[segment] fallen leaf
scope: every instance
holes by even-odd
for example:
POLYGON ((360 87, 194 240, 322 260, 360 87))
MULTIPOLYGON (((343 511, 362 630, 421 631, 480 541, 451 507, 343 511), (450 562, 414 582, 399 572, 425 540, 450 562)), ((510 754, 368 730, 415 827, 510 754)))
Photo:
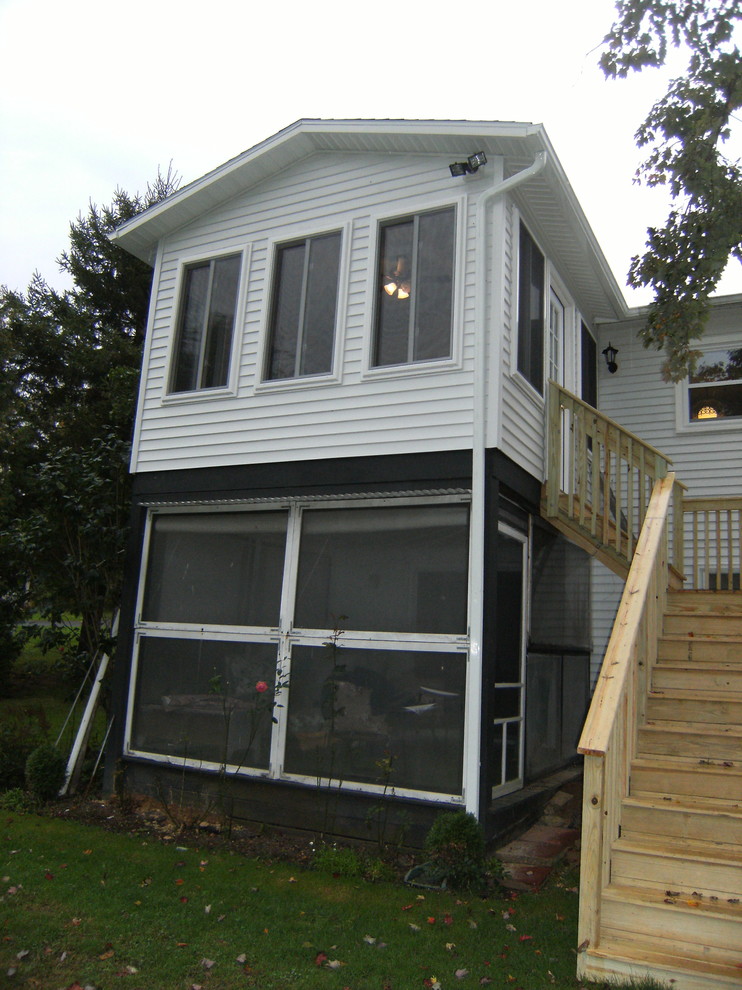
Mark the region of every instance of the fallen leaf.
POLYGON ((492 978, 491 978, 487 976, 484 976, 480 978, 479 983, 480 986, 485 986, 490 984, 493 982, 492 978))
POLYGON ((467 976, 469 972, 465 967, 461 969, 457 969, 454 974, 457 979, 463 979, 467 976))
POLYGON ((314 961, 316 966, 320 966, 328 960, 328 955, 324 952, 321 951, 317 953, 314 961))
POLYGON ((509 924, 505 926, 508 931, 512 932, 516 932, 517 930, 515 926, 511 924, 509 924))
POLYGON ((435 925, 436 921, 435 917, 431 916, 430 915, 427 919, 427 923, 430 925, 435 925))
POLYGON ((409 904, 404 906, 400 909, 403 911, 407 911, 411 910, 413 906, 412 904, 409 904))
POLYGON ((449 943, 446 943, 445 948, 449 951, 453 951, 455 948, 455 943, 451 942, 447 942, 449 943))
POLYGON ((477 922, 472 919, 469 919, 468 922, 469 927, 473 929, 477 929, 479 927, 478 926, 477 922))
POLYGON ((207 958, 202 958, 200 965, 207 971, 211 970, 215 965, 215 961, 207 958))
POLYGON ((533 940, 533 936, 529 935, 520 935, 518 940, 522 942, 526 941, 533 940))
POLYGON ((452 925, 453 923, 453 917, 449 914, 445 914, 444 917, 444 923, 447 925, 452 925))
POLYGON ((363 941, 371 945, 375 944, 377 940, 376 937, 370 936, 371 935, 366 935, 363 937, 363 941))
POLYGON ((243 964, 246 962, 247 958, 246 954, 242 953, 236 958, 236 962, 243 964))
POLYGON ((331 960, 326 963, 325 967, 332 970, 336 970, 340 968, 346 964, 340 960, 334 959, 336 960, 331 960))
POLYGON ((209 904, 204 907, 204 913, 209 914, 210 914, 211 910, 211 905, 209 904))
POLYGON ((30 955, 30 950, 25 949, 20 951, 16 954, 16 958, 20 961, 26 958, 30 955))
POLYGON ((114 956, 114 952, 111 948, 105 952, 99 955, 99 960, 105 960, 110 958, 114 956))
POLYGON ((45 874, 45 879, 49 880, 53 880, 54 876, 50 871, 46 871, 45 874))
POLYGON ((413 923, 409 923, 409 928, 414 931, 421 931, 420 926, 417 925, 413 923))

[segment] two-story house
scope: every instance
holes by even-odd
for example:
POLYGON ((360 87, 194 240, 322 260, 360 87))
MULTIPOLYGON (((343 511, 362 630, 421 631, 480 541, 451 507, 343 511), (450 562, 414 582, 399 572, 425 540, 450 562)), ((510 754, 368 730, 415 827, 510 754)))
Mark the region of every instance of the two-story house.
MULTIPOLYGON (((333 824, 339 834, 364 835, 368 811, 382 796, 421 833, 441 808, 466 807, 484 820, 500 798, 572 760, 589 701, 593 642, 602 650, 621 589, 602 566, 543 517, 542 484, 549 473, 547 383, 552 380, 596 407, 599 389, 617 415, 639 407, 621 387, 634 333, 624 299, 541 125, 493 122, 300 120, 123 225, 114 239, 155 268, 132 455, 134 483, 133 534, 118 653, 114 751, 136 792, 185 784, 195 794, 228 776, 236 815, 288 825, 323 827, 321 803, 333 798, 333 824), (597 633, 590 614, 595 570, 609 575, 600 587, 597 633), (601 356, 608 334, 621 353, 615 377, 601 356)), ((559 473, 569 471, 578 456, 562 439, 559 473)))

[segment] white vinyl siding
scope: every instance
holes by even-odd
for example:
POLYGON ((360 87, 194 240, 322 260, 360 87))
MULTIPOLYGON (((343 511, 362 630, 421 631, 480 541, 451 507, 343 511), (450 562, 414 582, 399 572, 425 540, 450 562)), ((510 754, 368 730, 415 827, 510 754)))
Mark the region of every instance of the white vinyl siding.
MULTIPOLYGON (((742 421, 736 429, 730 427, 731 421, 683 426, 677 407, 688 400, 685 386, 663 382, 661 372, 663 355, 655 350, 643 348, 637 336, 641 323, 634 321, 609 326, 602 331, 598 346, 598 381, 600 410, 668 456, 673 462, 672 469, 687 488, 688 497, 739 495, 742 490, 742 421), (616 374, 610 375, 600 354, 609 341, 618 349, 616 374)), ((594 570, 593 600, 594 642, 597 650, 596 665, 601 662, 623 585, 604 568, 596 566, 594 570)), ((717 305, 712 308, 709 324, 700 346, 708 348, 739 345, 742 320, 742 300, 737 299, 736 305, 717 305)))
POLYGON ((303 161, 167 239, 161 246, 159 279, 154 298, 133 467, 136 472, 268 462, 278 460, 461 449, 472 446, 472 344, 473 326, 462 326, 462 313, 473 313, 473 283, 466 285, 464 261, 474 242, 474 204, 453 187, 444 158, 401 156, 397 162, 386 156, 321 154, 303 161), (377 226, 380 218, 454 205, 458 214, 456 253, 456 309, 454 317, 454 360, 441 368, 408 369, 410 373, 368 374, 371 320, 369 281, 374 279, 377 226), (269 313, 269 253, 274 243, 304 237, 319 229, 341 229, 343 237, 336 370, 331 382, 261 382, 261 363, 269 313), (172 345, 176 283, 183 258, 249 250, 244 289, 244 324, 234 331, 242 335, 235 356, 235 394, 219 398, 206 395, 167 396, 167 377, 172 345))

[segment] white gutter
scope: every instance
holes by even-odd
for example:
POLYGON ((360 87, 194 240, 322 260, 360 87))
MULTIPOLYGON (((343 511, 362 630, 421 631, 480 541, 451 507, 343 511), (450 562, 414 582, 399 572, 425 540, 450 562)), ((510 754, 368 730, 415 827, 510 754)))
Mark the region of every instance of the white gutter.
POLYGON ((469 597, 470 605, 470 646, 468 680, 466 696, 466 730, 464 772, 464 791, 467 811, 479 817, 482 708, 482 675, 483 665, 482 648, 484 605, 483 573, 484 569, 485 494, 486 488, 485 453, 487 416, 487 336, 486 317, 487 281, 486 246, 487 242, 486 211, 491 201, 540 173, 549 159, 545 151, 540 151, 530 166, 511 176, 481 195, 477 204, 476 231, 477 284, 475 314, 475 342, 473 400, 472 489, 470 533, 469 597))

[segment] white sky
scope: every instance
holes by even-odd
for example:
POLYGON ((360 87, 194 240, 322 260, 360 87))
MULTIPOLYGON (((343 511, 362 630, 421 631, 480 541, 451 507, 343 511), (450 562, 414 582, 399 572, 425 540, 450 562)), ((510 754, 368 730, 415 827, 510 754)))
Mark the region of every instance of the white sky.
MULTIPOLYGON (((600 42, 613 22, 614 0, 539 0, 448 2, 355 3, 349 0, 157 0, 0 0, 0 284, 24 290, 36 268, 55 287, 66 287, 55 260, 66 249, 68 225, 89 203, 108 204, 117 186, 134 194, 170 164, 187 183, 302 117, 518 120, 543 123, 619 283, 623 286, 631 255, 642 252, 647 225, 661 222, 667 210, 662 194, 638 187, 631 181, 641 157, 632 135, 667 84, 667 74, 649 70, 626 81, 606 82, 597 66, 600 42)), ((737 265, 720 290, 742 292, 742 266, 737 265)), ((648 301, 647 294, 625 292, 632 305, 648 301)))

